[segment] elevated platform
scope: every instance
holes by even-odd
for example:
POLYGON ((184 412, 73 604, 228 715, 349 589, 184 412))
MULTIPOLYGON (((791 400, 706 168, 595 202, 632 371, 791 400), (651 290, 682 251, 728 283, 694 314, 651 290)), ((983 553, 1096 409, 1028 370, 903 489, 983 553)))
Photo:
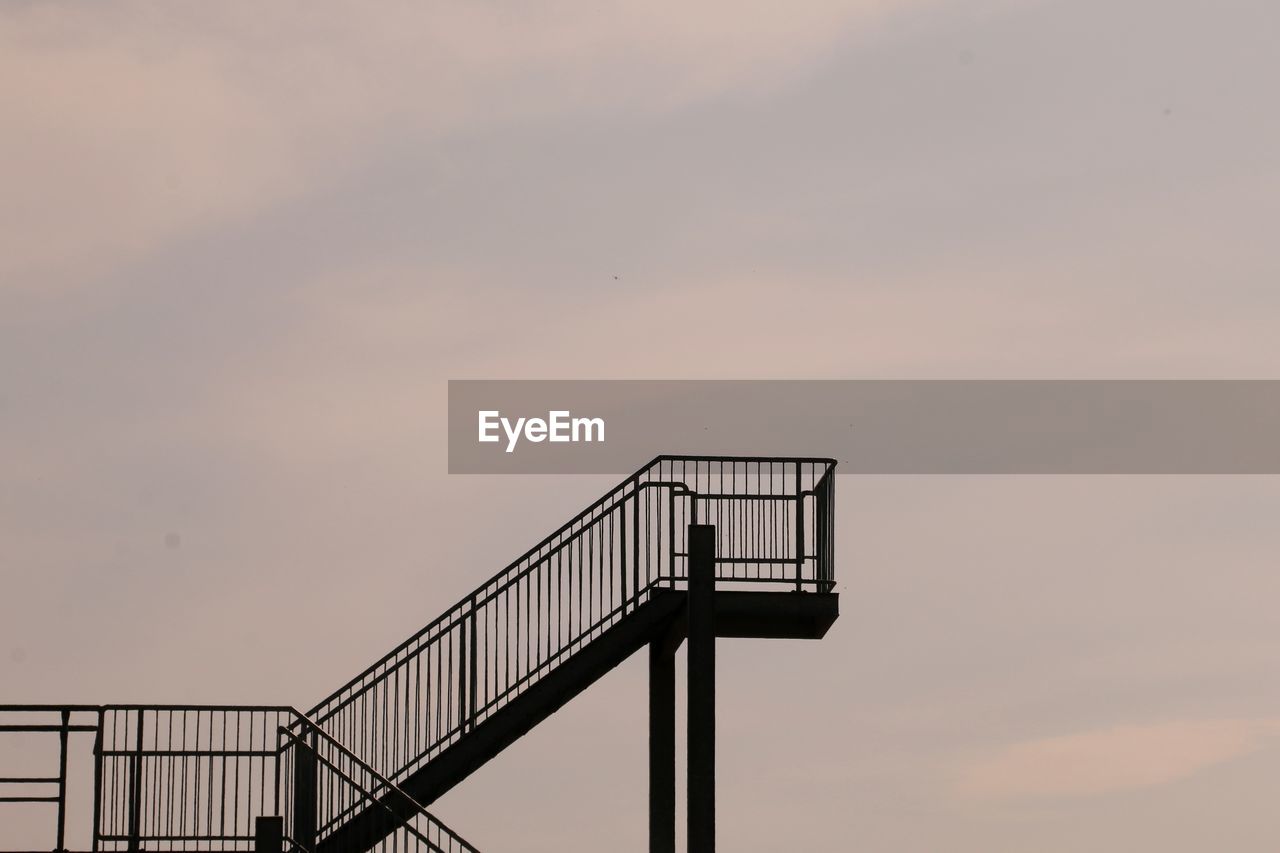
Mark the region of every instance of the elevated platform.
POLYGON ((715 625, 717 637, 728 638, 806 639, 811 640, 822 639, 838 617, 838 594, 753 591, 718 591, 715 595, 715 625))

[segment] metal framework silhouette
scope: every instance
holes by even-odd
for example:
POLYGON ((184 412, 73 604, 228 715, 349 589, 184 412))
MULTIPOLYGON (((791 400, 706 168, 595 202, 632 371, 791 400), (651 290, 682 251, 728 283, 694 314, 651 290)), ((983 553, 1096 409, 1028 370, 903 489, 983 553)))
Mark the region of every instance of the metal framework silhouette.
POLYGON ((50 839, 28 853, 69 850, 68 829, 96 851, 224 850, 287 853, 360 853, 377 850, 473 853, 478 849, 428 811, 433 802, 627 658, 647 646, 649 658, 649 845, 651 853, 674 853, 676 845, 676 652, 687 639, 687 850, 710 853, 715 850, 715 651, 718 637, 822 638, 839 615, 834 575, 834 460, 816 458, 661 456, 641 468, 437 618, 305 713, 279 706, 0 705, 0 732, 46 739, 56 747, 57 775, 27 775, 0 759, 0 804, 50 808, 50 839), (69 755, 92 735, 92 814, 74 814, 68 807, 69 755))

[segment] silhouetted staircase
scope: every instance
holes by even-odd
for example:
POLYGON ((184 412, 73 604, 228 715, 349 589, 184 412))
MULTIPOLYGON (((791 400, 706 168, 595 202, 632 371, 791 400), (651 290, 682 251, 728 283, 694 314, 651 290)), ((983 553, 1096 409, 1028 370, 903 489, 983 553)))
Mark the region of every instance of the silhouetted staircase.
MULTIPOLYGON (((93 851, 205 849, 350 853, 377 849, 472 853, 477 849, 426 811, 432 803, 635 652, 650 647, 651 777, 651 807, 652 849, 674 850, 674 650, 688 633, 692 679, 695 639, 714 683, 714 637, 821 638, 838 616, 833 543, 834 461, 823 459, 660 456, 631 476, 304 715, 291 708, 227 706, 0 706, 0 715, 60 714, 58 725, 0 725, 0 731, 61 732, 62 765, 56 797, 41 798, 57 805, 57 847, 63 849, 69 732, 94 732, 93 851)), ((714 694, 699 707, 714 726, 714 694)), ((714 770, 714 752, 699 771, 714 770)))
MULTIPOLYGON (((684 613, 689 524, 704 523, 716 526, 717 635, 820 638, 838 615, 833 572, 832 524, 834 464, 831 460, 660 457, 642 468, 310 712, 318 727, 362 756, 420 804, 429 805, 633 653, 679 628, 684 613)), ((381 803, 372 802, 315 845, 320 851, 353 849, 351 840, 377 838, 396 829, 396 816, 381 803)))

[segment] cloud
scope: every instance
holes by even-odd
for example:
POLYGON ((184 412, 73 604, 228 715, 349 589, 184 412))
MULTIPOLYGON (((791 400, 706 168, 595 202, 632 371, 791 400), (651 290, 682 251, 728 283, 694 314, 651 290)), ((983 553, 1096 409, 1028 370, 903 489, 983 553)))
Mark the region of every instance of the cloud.
POLYGON ((1187 721, 1120 727, 1017 743, 968 767, 961 776, 958 789, 966 796, 981 799, 1011 800, 1064 797, 1086 797, 1169 784, 1189 777, 1207 768, 1261 749, 1280 734, 1280 719, 1237 719, 1229 720, 1187 721))
POLYGON ((672 0, 485 4, 452 1, 379 3, 376 14, 357 3, 8 4, 0 12, 0 104, 7 125, 0 141, 0 276, 7 286, 47 286, 52 280, 77 280, 197 230, 262 210, 377 156, 383 141, 496 124, 567 110, 649 111, 667 109, 736 89, 774 86, 820 61, 851 29, 911 0, 824 0, 794 5, 716 0, 692 6, 672 0))

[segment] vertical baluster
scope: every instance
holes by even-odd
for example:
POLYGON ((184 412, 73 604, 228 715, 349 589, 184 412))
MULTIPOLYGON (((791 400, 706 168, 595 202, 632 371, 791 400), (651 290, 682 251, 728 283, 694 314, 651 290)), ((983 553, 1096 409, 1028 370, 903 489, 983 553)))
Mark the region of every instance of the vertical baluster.
POLYGON ((795 577, 795 586, 797 593, 803 589, 802 576, 805 556, 804 541, 804 503, 802 473, 802 463, 795 462, 795 489, 796 511, 795 534, 795 560, 796 564, 795 577))
POLYGON ((135 853, 140 850, 141 821, 142 771, 142 762, 144 723, 144 716, 142 710, 137 710, 136 740, 132 766, 131 789, 129 808, 129 853, 135 853))
POLYGON ((622 614, 626 612, 629 599, 627 584, 627 547, 628 543, 627 534, 626 502, 625 498, 618 506, 619 527, 618 551, 620 564, 619 579, 619 596, 622 614))

